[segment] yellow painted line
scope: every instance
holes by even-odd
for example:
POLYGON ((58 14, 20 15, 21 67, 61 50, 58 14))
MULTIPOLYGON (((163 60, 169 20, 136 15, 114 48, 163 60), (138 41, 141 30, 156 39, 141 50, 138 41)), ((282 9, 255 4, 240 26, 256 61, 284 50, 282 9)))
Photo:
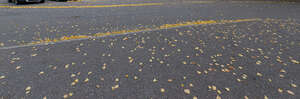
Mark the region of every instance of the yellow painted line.
MULTIPOLYGON (((23 6, 7 5, 1 5, 4 4, 9 4, 7 3, 0 3, 0 8, 101 8, 118 7, 129 7, 146 6, 151 6, 160 5, 177 4, 203 4, 216 3, 219 1, 184 1, 182 2, 177 2, 161 3, 148 3, 132 4, 123 4, 107 5, 84 5, 62 6, 23 6)), ((275 1, 227 1, 230 3, 294 3, 296 2, 291 2, 275 1)), ((68 1, 71 2, 79 2, 83 0, 77 0, 79 1, 73 0, 75 1, 68 1)))
POLYGON ((159 5, 163 5, 163 3, 142 3, 140 4, 126 4, 110 5, 91 5, 75 6, 0 6, 0 8, 102 8, 117 7, 130 7, 145 6, 152 6, 159 5))
MULTIPOLYGON (((177 2, 161 3, 147 3, 131 4, 123 4, 107 5, 79 5, 63 6, 23 6, 7 5, 0 5, 0 8, 101 8, 118 7, 130 7, 147 6, 156 6, 160 5, 177 4, 190 4, 188 3, 196 4, 200 4, 215 3, 215 1, 186 1, 182 2, 177 2)), ((79 2, 83 0, 74 0, 72 1, 67 1, 70 2, 79 2)))
MULTIPOLYGON (((193 26, 203 25, 222 24, 233 23, 244 22, 261 21, 265 21, 262 19, 258 18, 255 18, 251 19, 246 19, 228 20, 214 20, 198 21, 182 22, 174 24, 164 24, 157 27, 141 29, 125 30, 108 32, 104 33, 98 33, 91 35, 79 35, 63 36, 59 38, 47 38, 41 39, 20 45, 3 47, 0 47, 0 50, 4 50, 17 48, 28 47, 45 45, 66 42, 74 41, 91 39, 109 36, 120 35, 128 34, 133 33, 144 32, 149 31, 153 31, 166 29, 170 29, 182 27, 193 26)), ((269 19, 264 19, 267 20, 269 19)))
POLYGON ((68 41, 74 40, 87 39, 92 38, 96 38, 100 37, 116 35, 125 34, 141 32, 148 31, 152 31, 165 29, 169 29, 181 27, 190 26, 204 25, 209 24, 223 24, 230 23, 247 22, 256 21, 260 21, 263 19, 255 18, 253 19, 247 19, 229 20, 216 20, 198 21, 184 22, 173 24, 164 24, 160 26, 152 28, 139 29, 129 30, 114 31, 110 32, 102 33, 97 33, 93 35, 80 35, 64 36, 60 38, 56 38, 52 39, 48 38, 41 39, 38 41, 34 41, 30 43, 24 45, 36 45, 52 43, 68 41))

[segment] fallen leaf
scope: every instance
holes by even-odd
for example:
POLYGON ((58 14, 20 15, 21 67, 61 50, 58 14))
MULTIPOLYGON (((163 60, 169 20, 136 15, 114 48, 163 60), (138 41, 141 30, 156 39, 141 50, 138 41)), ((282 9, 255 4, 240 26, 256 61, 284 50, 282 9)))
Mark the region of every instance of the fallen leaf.
POLYGON ((190 94, 190 89, 184 89, 184 91, 186 94, 190 94))

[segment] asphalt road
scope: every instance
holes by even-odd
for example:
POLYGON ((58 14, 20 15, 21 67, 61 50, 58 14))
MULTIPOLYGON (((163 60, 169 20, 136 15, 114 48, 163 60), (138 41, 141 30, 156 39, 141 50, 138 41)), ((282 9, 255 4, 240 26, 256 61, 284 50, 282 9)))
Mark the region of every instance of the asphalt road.
POLYGON ((75 2, 60 2, 48 1, 42 4, 35 3, 20 5, 9 4, 5 1, 0 1, 0 99, 300 99, 300 62, 300 2, 259 1, 236 1, 228 0, 224 1, 168 0, 84 0, 75 2))

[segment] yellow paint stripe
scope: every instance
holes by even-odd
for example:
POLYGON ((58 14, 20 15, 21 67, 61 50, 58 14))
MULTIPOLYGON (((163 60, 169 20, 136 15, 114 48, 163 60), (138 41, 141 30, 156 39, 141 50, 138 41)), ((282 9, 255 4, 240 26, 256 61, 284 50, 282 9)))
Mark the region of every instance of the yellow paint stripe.
MULTIPOLYGON (((215 1, 185 1, 183 2, 179 2, 163 3, 147 3, 131 4, 124 4, 108 5, 81 5, 65 6, 20 6, 8 5, 4 5, 0 6, 0 8, 101 8, 118 7, 129 7, 146 6, 154 6, 163 5, 176 4, 187 3, 200 4, 215 3, 215 1)), ((83 0, 79 0, 77 1, 67 1, 70 2, 79 2, 83 0)))
POLYGON ((110 5, 91 5, 87 6, 89 5, 83 6, 0 6, 0 8, 102 8, 117 7, 129 7, 144 6, 152 6, 159 5, 163 5, 163 3, 142 3, 140 4, 126 4, 110 5))
POLYGON ((215 21, 217 20, 198 21, 184 22, 173 24, 164 24, 158 27, 152 28, 139 29, 129 30, 114 31, 110 32, 102 33, 97 33, 93 35, 80 35, 64 36, 60 38, 56 38, 52 39, 49 38, 41 39, 38 41, 34 41, 26 45, 46 44, 49 43, 61 42, 64 41, 80 39, 84 39, 100 37, 107 36, 122 34, 134 33, 138 32, 149 31, 159 30, 166 29, 176 28, 180 27, 189 26, 203 25, 208 24, 223 24, 230 23, 245 22, 256 21, 260 21, 263 19, 256 18, 254 19, 247 19, 229 20, 221 20, 215 21))
MULTIPOLYGON (((0 8, 100 8, 117 7, 128 7, 145 6, 151 6, 160 5, 177 4, 205 4, 212 3, 216 3, 219 1, 184 1, 182 2, 177 2, 161 3, 148 3, 132 4, 124 4, 108 5, 88 5, 66 6, 20 6, 6 5, 7 3, 0 3, 0 8), (6 4, 5 5, 1 5, 4 4, 6 4)), ((229 1, 229 3, 294 3, 296 2, 292 2, 276 1, 229 1)), ((72 2, 79 2, 83 0, 79 0, 77 1, 69 1, 72 2)))

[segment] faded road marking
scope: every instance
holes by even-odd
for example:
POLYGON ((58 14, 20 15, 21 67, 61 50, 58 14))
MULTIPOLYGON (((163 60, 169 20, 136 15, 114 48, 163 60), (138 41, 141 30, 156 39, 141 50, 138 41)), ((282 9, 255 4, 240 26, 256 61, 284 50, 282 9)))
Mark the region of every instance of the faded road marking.
MULTIPOLYGON (((148 3, 130 4, 123 4, 105 5, 88 5, 66 6, 33 6, 23 6, 7 5, 10 3, 0 3, 0 8, 101 8, 118 7, 129 7, 146 6, 164 5, 175 4, 204 4, 217 3, 221 1, 184 1, 182 2, 173 2, 155 3, 148 3)), ((276 1, 229 1, 224 3, 264 3, 268 4, 279 3, 284 3, 291 4, 289 3, 294 3, 296 2, 292 2, 276 1)), ((83 0, 74 0, 72 1, 68 1, 71 2, 80 2, 83 0)), ((91 4, 93 4, 92 2, 91 4)))
MULTIPOLYGON (((161 3, 147 3, 131 4, 123 4, 107 5, 81 5, 65 6, 20 6, 8 5, 4 5, 0 6, 0 8, 101 8, 118 7, 130 7, 147 6, 156 6, 161 5, 178 4, 202 4, 215 3, 215 1, 186 1, 182 2, 177 2, 161 3)), ((68 1, 71 2, 79 2, 83 0, 79 0, 77 1, 68 1)))
MULTIPOLYGON (((7 5, 1 5, 1 2, 0 4, 0 8, 102 8, 119 7, 130 7, 147 6, 155 6, 162 5, 179 4, 202 4, 217 3, 217 1, 185 1, 181 2, 174 2, 158 3, 147 3, 131 4, 123 4, 107 5, 84 5, 62 6, 31 6, 23 6, 7 5)), ((293 2, 288 2, 272 1, 231 1, 226 3, 295 3, 293 2)), ((9 4, 7 3, 2 3, 5 4, 9 4)), ((80 1, 82 0, 78 0, 80 1)), ((76 2, 78 2, 77 0, 76 2)))
POLYGON ((215 24, 219 24, 234 23, 245 22, 258 21, 262 21, 262 19, 256 18, 252 19, 246 19, 228 20, 214 20, 200 21, 196 21, 184 22, 173 24, 164 24, 158 27, 141 29, 127 30, 115 31, 103 33, 96 33, 92 35, 80 35, 64 36, 60 38, 52 38, 54 39, 48 38, 41 39, 38 41, 33 41, 29 43, 22 45, 15 46, 1 47, 0 50, 6 49, 10 49, 24 47, 36 46, 43 45, 54 44, 58 43, 74 41, 90 39, 96 38, 103 37, 111 36, 128 34, 142 32, 153 31, 166 29, 170 29, 183 27, 192 26, 202 25, 215 24))
POLYGON ((163 3, 142 3, 140 4, 126 4, 110 5, 90 5, 74 6, 0 6, 0 8, 102 8, 117 7, 129 7, 144 6, 152 6, 159 5, 163 5, 163 3))

